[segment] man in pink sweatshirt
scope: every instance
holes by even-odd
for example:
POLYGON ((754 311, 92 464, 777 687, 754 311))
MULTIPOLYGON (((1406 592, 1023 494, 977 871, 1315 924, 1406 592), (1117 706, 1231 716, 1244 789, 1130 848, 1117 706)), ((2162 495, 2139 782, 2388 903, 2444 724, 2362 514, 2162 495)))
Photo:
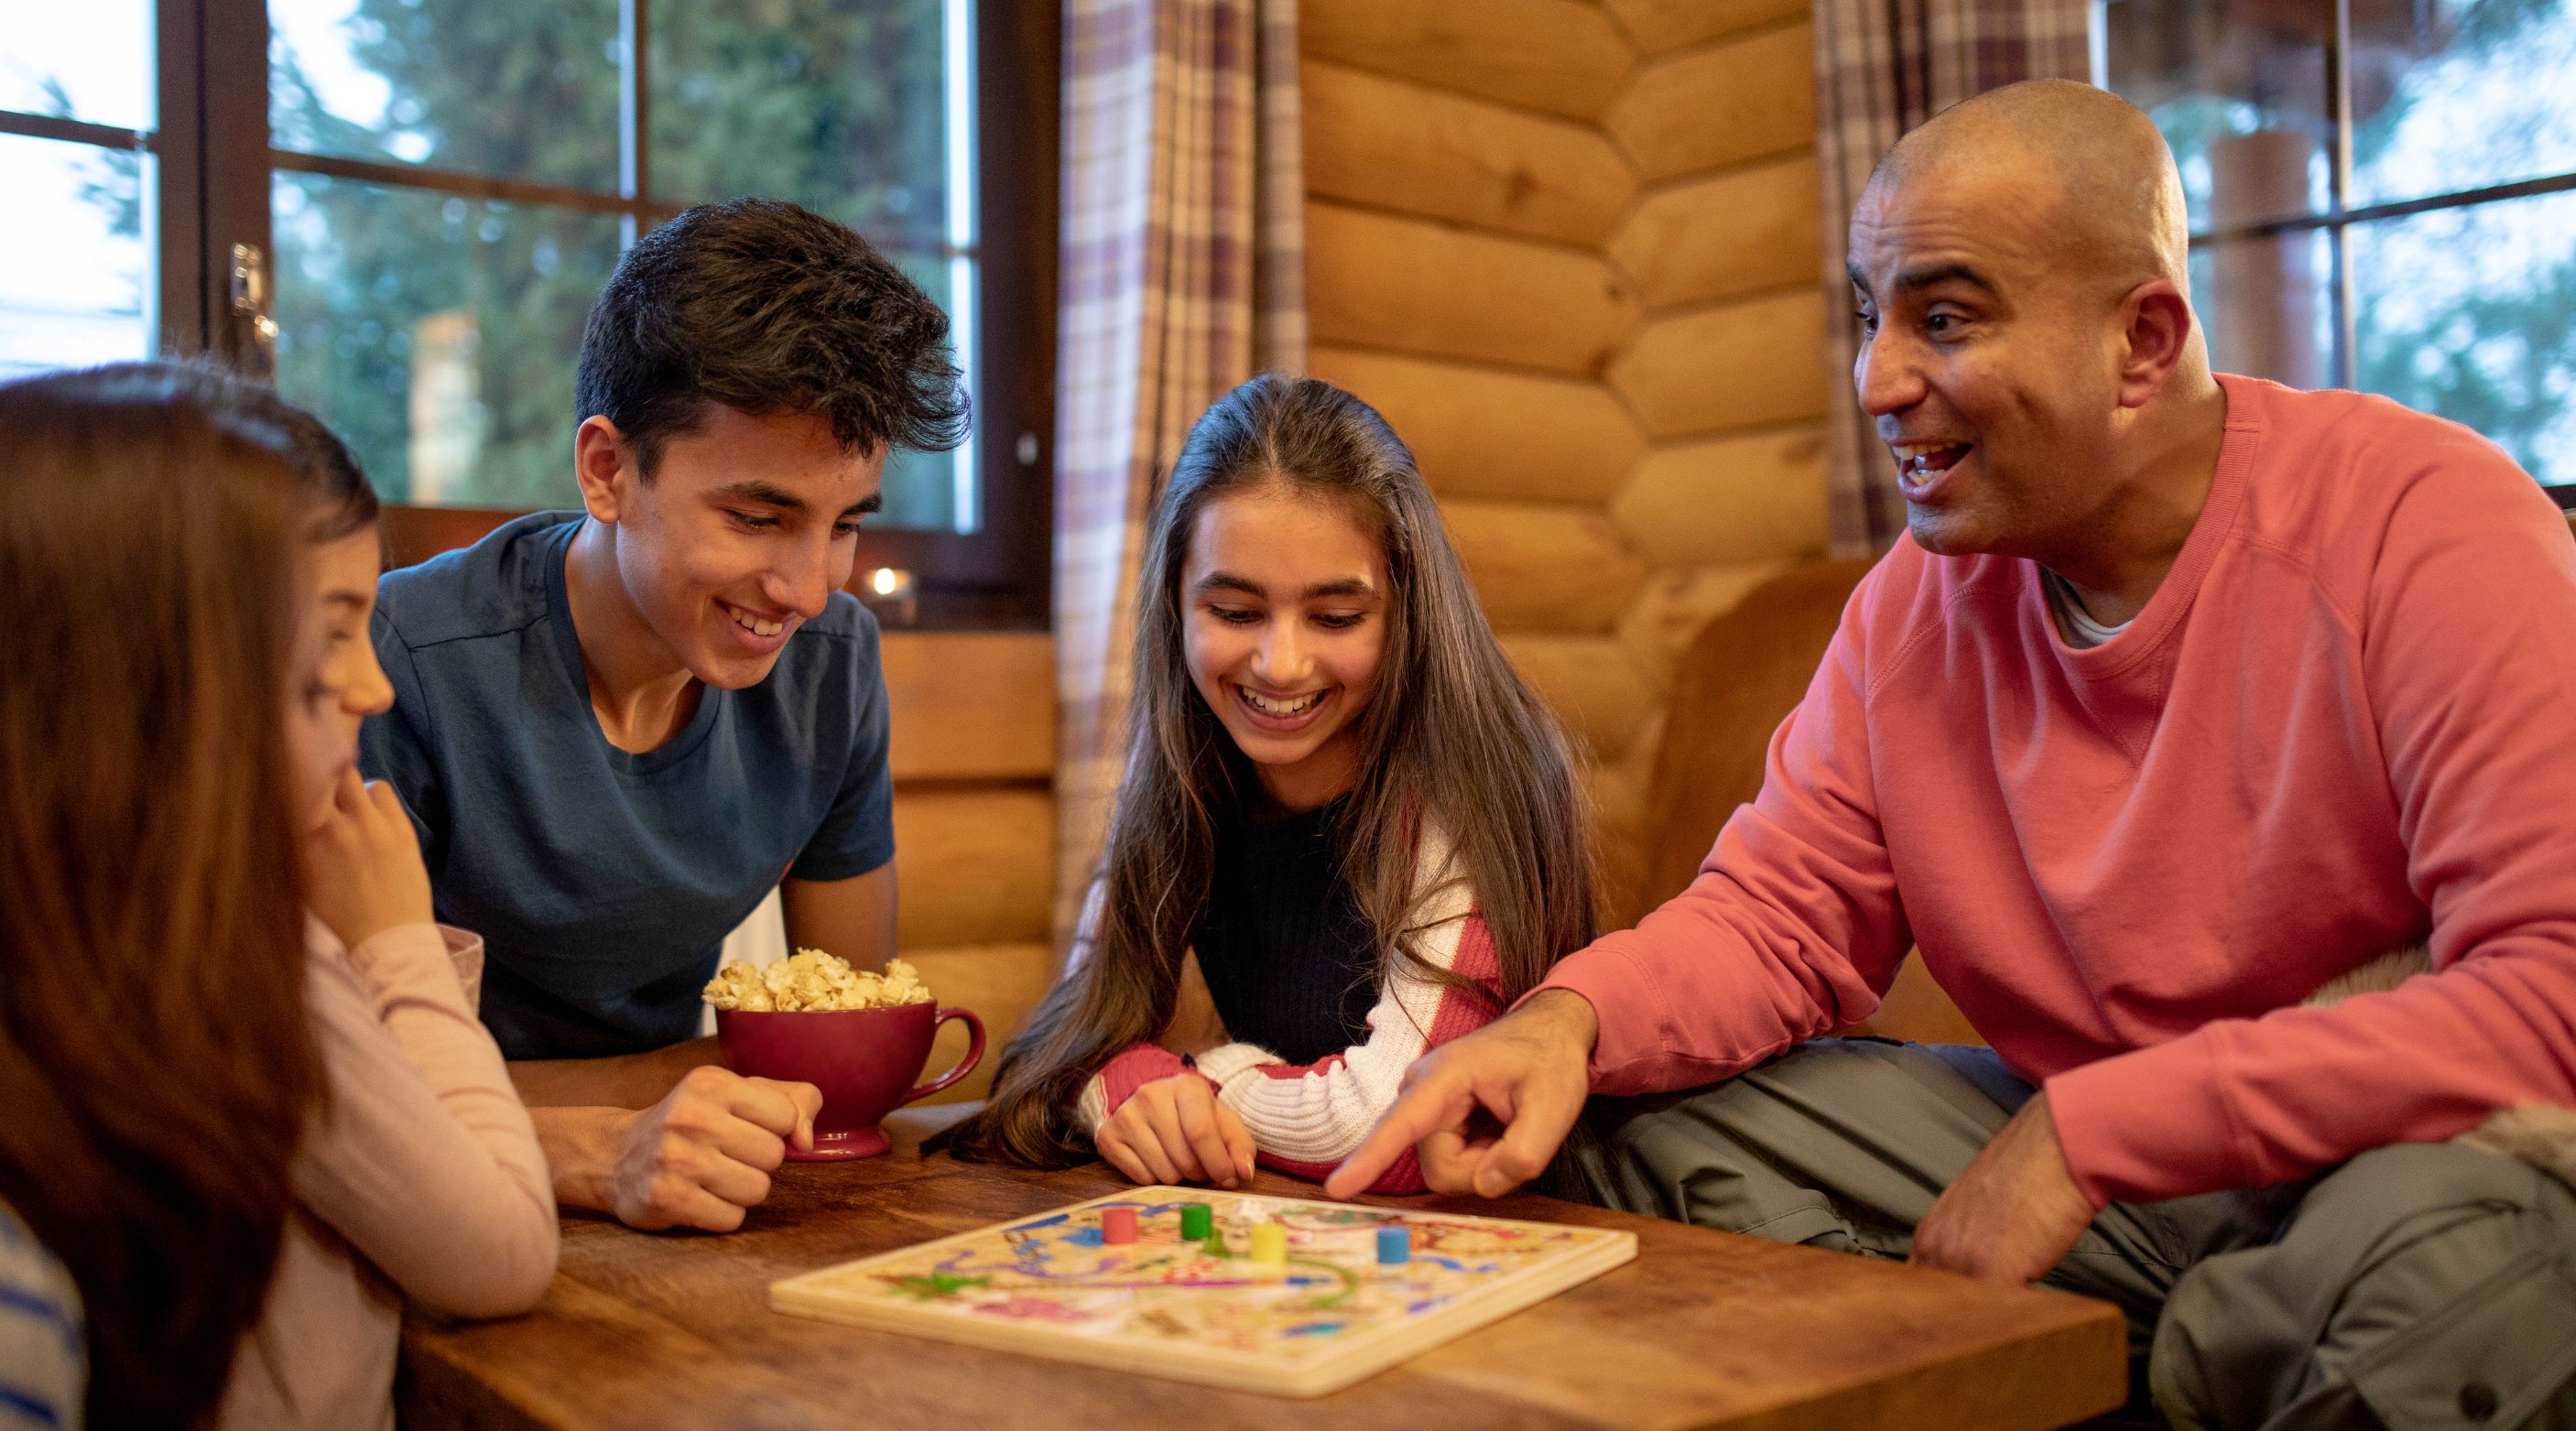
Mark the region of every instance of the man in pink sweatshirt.
POLYGON ((1961 104, 1907 137, 1881 165, 1852 220, 1850 273, 1867 336, 1854 381, 1897 461, 1912 530, 1861 584, 1802 703, 1773 739, 1764 790, 1727 825, 1692 887, 1639 924, 1574 953, 1512 1014, 1415 1064, 1405 1096, 1327 1186, 1346 1194, 1417 1144, 1431 1187, 1499 1195, 1541 1170, 1594 1092, 1603 1146, 1584 1161, 1607 1201, 1711 1225, 2090 1292, 2124 1305, 2159 1409, 2185 1426, 2576 1426, 2576 1192, 2528 1165, 2447 1141, 2505 1106, 2576 1104, 2576 542, 2531 478, 2476 434, 2375 398, 2214 376, 2187 300, 2185 206, 2170 155, 2147 117, 2101 90, 2039 81, 1961 104), (1871 1013, 1911 947, 1993 1050, 1815 1039, 1871 1013), (2429 940, 2432 973, 2327 1007, 2300 1007, 2317 986, 2389 952, 2429 940), (2249 1231, 2224 1193, 2324 1175, 2283 1223, 2249 1231))

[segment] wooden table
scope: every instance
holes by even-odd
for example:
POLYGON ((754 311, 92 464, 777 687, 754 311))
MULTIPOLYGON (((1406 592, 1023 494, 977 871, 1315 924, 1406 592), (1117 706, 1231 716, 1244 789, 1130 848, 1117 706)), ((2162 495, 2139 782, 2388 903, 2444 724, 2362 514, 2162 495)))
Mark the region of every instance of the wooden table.
MULTIPOLYGON (((2119 1404, 2125 1376, 2122 1319, 2110 1305, 2057 1293, 1994 1288, 1956 1277, 1538 1198, 1429 1200, 1432 1207, 1630 1229, 1641 1239, 1635 1262, 1334 1395, 1306 1402, 1239 1393, 845 1327, 770 1312, 765 1291, 771 1280, 1113 1191, 1125 1184, 1103 1165, 1048 1174, 970 1165, 901 1148, 869 1162, 789 1165, 743 1229, 729 1236, 646 1235, 591 1217, 566 1219, 561 1269, 541 1308, 526 1318, 475 1326, 408 1326, 399 1399, 404 1427, 604 1431, 608 1428, 1032 1427, 1146 1431, 1434 1431, 1438 1428, 1833 1428, 1837 1431, 2006 1431, 2063 1426, 2119 1404)), ((1313 1197, 1312 1186, 1265 1174, 1257 1191, 1313 1197)))

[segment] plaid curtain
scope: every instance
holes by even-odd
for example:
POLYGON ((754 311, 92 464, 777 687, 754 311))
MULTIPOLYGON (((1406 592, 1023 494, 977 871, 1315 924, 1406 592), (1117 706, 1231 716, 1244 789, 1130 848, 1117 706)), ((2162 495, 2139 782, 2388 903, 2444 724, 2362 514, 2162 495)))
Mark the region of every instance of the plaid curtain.
POLYGON ((1124 765, 1136 578, 1146 515, 1191 422, 1217 397, 1260 371, 1304 368, 1303 182, 1298 133, 1296 0, 1067 0, 1065 45, 1054 607, 1059 701, 1057 947, 1063 950, 1097 862, 1114 789, 1124 765))
POLYGON ((1815 87, 1832 381, 1830 387, 1828 476, 1834 549, 1838 555, 1871 555, 1885 549, 1905 527, 1893 463, 1847 381, 1858 352, 1858 327, 1850 318, 1850 286, 1844 270, 1850 214, 1874 166, 1902 135, 1953 104, 2004 84, 2035 78, 2090 79, 2089 0, 1814 0, 1815 87))

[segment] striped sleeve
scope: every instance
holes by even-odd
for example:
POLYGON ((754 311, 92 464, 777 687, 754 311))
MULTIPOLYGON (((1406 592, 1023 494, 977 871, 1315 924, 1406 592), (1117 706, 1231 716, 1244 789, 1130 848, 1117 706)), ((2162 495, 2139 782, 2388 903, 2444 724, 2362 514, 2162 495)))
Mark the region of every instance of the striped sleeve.
MULTIPOLYGON (((1405 1070, 1423 1054, 1490 1022, 1497 1008, 1500 965, 1485 924, 1471 909, 1464 909, 1427 929, 1418 946, 1427 962, 1472 981, 1468 988, 1401 969, 1389 978, 1369 1016, 1366 1042, 1310 1064, 1292 1065, 1254 1044, 1232 1043, 1198 1056, 1197 1069, 1217 1083, 1221 1100, 1242 1118, 1255 1141, 1261 1162, 1296 1176, 1321 1179, 1354 1151, 1397 1097, 1405 1070)), ((1381 1193, 1419 1192, 1424 1186, 1411 1152, 1369 1189, 1381 1193)), ((1456 904, 1467 903, 1462 890, 1455 893, 1456 904)))
POLYGON ((0 1431, 69 1431, 82 1425, 86 1390, 85 1334, 79 1293, 67 1271, 34 1237, 7 1206, 0 1203, 0 1431))
POLYGON ((1138 1042, 1121 1051, 1085 1083, 1076 1107, 1077 1121, 1084 1131, 1096 1136, 1099 1128, 1137 1089, 1147 1083, 1189 1071, 1189 1065, 1178 1055, 1156 1043, 1138 1042))

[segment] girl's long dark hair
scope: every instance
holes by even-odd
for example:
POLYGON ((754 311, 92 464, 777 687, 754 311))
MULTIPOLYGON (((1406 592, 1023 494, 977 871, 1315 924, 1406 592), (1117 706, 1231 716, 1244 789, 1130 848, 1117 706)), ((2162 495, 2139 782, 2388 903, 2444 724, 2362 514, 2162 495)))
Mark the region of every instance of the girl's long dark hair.
POLYGON ((300 602, 299 559, 316 512, 303 437, 276 417, 284 405, 201 370, 143 363, 0 384, 0 776, 0 1195, 70 1272, 84 1302, 92 1427, 203 1425, 212 1418, 244 1331, 259 1318, 291 1206, 289 1163, 321 1085, 304 1002, 303 915, 281 722, 300 602))
POLYGON ((1417 837, 1426 826, 1445 833, 1498 952, 1505 1005, 1536 985, 1555 961, 1593 938, 1598 887, 1589 823, 1569 748, 1556 721, 1502 655, 1409 451, 1376 411, 1353 395, 1318 380, 1261 375, 1217 401, 1193 428, 1156 507, 1139 577, 1130 751, 1110 822, 1096 911, 1068 968, 1002 1055, 988 1106, 951 1141, 961 1155, 1052 1167, 1096 1156, 1071 1114, 1081 1085, 1123 1046, 1159 1037, 1175 1013, 1183 956, 1206 909, 1218 830, 1256 787, 1250 766, 1195 688, 1185 664, 1183 576, 1190 533, 1209 501, 1273 485, 1338 504, 1381 541, 1388 577, 1385 642, 1375 695, 1360 717, 1358 776, 1338 829, 1346 876, 1360 911, 1379 933, 1382 980, 1405 969, 1440 978, 1413 948, 1425 920, 1414 873, 1417 837))

